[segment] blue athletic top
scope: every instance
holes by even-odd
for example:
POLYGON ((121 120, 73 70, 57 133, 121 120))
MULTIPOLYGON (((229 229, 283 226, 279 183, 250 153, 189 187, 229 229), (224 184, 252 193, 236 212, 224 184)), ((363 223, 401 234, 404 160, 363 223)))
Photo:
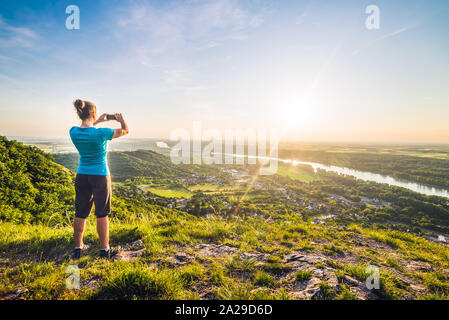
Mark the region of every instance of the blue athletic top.
POLYGON ((112 139, 114 133, 114 129, 89 127, 84 128, 76 127, 72 127, 70 130, 70 136, 73 143, 79 152, 80 158, 77 172, 78 174, 99 175, 103 175, 105 176, 110 174, 107 162, 107 141, 112 139))

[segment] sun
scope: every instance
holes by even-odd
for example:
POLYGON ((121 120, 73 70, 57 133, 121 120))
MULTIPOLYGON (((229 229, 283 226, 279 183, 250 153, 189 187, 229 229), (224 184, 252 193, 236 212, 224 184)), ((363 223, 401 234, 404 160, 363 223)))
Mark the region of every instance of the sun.
POLYGON ((280 107, 278 111, 282 125, 284 130, 289 131, 293 130, 295 131, 300 130, 307 128, 312 128, 315 120, 316 113, 316 109, 313 103, 308 99, 304 99, 300 97, 295 96, 291 97, 287 97, 281 100, 280 107))

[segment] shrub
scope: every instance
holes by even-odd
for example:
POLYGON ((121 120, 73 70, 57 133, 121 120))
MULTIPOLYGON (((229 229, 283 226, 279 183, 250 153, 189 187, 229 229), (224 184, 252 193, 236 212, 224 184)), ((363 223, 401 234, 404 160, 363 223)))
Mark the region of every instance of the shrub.
POLYGON ((204 270, 200 265, 196 264, 186 265, 180 272, 180 276, 182 280, 183 279, 188 286, 196 280, 200 279, 201 276, 204 272, 204 270))
POLYGON ((312 271, 310 270, 298 270, 300 271, 296 272, 295 277, 296 281, 300 281, 301 282, 311 279, 312 273, 312 271))
POLYGON ((166 270, 167 269, 158 270, 150 269, 144 265, 140 264, 132 265, 123 264, 121 269, 112 272, 101 285, 98 295, 99 298, 106 298, 122 300, 147 299, 174 299, 178 298, 182 295, 185 282, 183 280, 176 271, 166 270))
POLYGON ((328 284, 324 283, 320 283, 319 287, 322 295, 321 298, 326 300, 330 300, 335 299, 337 295, 334 289, 331 288, 328 284))
POLYGON ((255 275, 254 283, 257 285, 263 286, 267 287, 272 288, 276 286, 276 280, 270 275, 264 272, 260 271, 255 275))

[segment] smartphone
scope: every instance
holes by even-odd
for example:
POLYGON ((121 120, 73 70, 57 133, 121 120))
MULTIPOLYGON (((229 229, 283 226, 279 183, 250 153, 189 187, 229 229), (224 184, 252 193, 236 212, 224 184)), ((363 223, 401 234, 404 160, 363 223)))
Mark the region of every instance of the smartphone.
POLYGON ((114 114, 107 114, 107 120, 116 120, 116 118, 114 114))

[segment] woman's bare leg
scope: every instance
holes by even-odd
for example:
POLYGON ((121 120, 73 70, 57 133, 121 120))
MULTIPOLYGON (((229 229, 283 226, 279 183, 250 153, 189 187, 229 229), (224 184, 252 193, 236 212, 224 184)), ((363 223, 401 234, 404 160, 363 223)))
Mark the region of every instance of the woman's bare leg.
POLYGON ((73 226, 74 228, 75 247, 80 248, 83 246, 83 235, 85 228, 86 223, 86 219, 75 217, 73 226))
POLYGON ((109 229, 108 216, 104 216, 106 217, 97 218, 97 230, 100 240, 100 249, 105 249, 109 248, 109 229))

